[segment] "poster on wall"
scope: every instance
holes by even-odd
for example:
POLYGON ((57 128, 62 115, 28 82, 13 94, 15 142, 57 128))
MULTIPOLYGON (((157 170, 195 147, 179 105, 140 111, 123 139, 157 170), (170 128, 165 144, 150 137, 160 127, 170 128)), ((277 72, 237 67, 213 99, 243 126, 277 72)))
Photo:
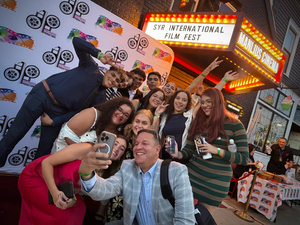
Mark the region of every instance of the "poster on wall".
MULTIPOLYGON (((147 74, 153 71, 158 71, 162 76, 162 85, 165 84, 173 63, 174 55, 173 51, 167 46, 147 35, 137 28, 89 0, 54 0, 50 1, 44 0, 30 0, 26 1, 16 0, 9 1, 0 1, 0 47, 1 51, 0 58, 0 140, 6 134, 27 95, 34 86, 51 75, 75 68, 78 64, 78 59, 72 44, 72 37, 80 37, 91 43, 104 53, 111 54, 115 60, 120 61, 119 65, 127 71, 137 68, 144 70, 147 74)), ((24 167, 33 160, 38 145, 40 132, 40 123, 38 119, 28 132, 15 147, 8 157, 5 166, 0 168, 0 172, 7 172, 20 173, 24 167)), ((95 59, 101 69, 105 71, 110 67, 102 63, 95 59)), ((144 82, 140 89, 147 91, 147 87, 144 82)))

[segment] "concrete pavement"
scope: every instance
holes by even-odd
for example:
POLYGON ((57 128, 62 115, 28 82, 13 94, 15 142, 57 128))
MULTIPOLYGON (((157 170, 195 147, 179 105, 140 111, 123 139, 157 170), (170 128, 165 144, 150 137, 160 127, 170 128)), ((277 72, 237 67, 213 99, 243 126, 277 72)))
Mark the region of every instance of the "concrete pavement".
POLYGON ((294 205, 291 207, 285 202, 279 207, 277 213, 277 217, 275 223, 270 221, 263 215, 259 213, 255 210, 251 208, 248 209, 247 214, 253 218, 254 218, 254 222, 248 222, 240 218, 233 213, 236 210, 240 211, 244 211, 245 204, 237 202, 234 197, 232 200, 228 195, 222 203, 222 204, 228 208, 216 208, 213 213, 213 216, 217 224, 218 225, 266 225, 270 224, 279 225, 300 225, 300 205, 294 205))

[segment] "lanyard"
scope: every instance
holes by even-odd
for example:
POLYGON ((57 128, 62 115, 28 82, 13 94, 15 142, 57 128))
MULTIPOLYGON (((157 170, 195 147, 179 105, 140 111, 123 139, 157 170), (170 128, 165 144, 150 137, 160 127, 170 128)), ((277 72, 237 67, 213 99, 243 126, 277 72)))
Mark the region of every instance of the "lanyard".
POLYGON ((284 151, 283 149, 281 153, 281 148, 279 146, 280 159, 282 155, 283 155, 284 151))

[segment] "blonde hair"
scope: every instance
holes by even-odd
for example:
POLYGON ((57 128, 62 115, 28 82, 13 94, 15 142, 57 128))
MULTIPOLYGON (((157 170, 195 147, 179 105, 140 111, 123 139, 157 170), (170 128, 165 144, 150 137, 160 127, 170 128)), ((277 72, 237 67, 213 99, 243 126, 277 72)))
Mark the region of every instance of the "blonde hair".
MULTIPOLYGON (((133 139, 131 140, 135 141, 136 136, 133 131, 132 128, 133 121, 132 123, 127 125, 124 129, 124 135, 127 140, 133 139)), ((134 122, 134 120, 138 115, 143 114, 147 116, 150 122, 150 125, 154 124, 153 123, 153 115, 151 111, 147 109, 142 109, 138 111, 134 114, 133 120, 134 122)))

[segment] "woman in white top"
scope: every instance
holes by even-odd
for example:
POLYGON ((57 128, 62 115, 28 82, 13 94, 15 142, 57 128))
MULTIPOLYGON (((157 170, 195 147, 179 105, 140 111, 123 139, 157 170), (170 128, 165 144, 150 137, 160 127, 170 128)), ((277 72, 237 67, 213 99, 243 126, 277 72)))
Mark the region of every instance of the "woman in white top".
POLYGON ((89 142, 96 143, 98 142, 98 138, 102 131, 106 130, 106 131, 117 134, 123 131, 119 130, 122 125, 126 126, 125 125, 131 122, 134 114, 134 108, 130 100, 122 97, 118 97, 95 106, 91 108, 86 109, 75 115, 71 120, 64 124, 59 134, 58 138, 56 142, 56 151, 58 151, 70 144, 82 142, 89 142))

